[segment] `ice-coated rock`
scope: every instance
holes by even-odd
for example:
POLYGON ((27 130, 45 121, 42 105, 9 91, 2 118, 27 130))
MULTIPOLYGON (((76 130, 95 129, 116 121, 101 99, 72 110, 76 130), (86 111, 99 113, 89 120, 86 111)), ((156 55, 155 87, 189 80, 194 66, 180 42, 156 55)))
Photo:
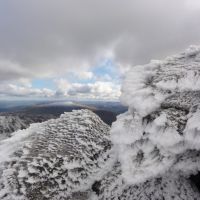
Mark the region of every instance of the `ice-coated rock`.
POLYGON ((194 185, 188 179, 183 176, 178 175, 174 173, 167 173, 163 176, 152 178, 140 183, 134 184, 128 184, 124 178, 122 174, 121 165, 120 163, 116 162, 112 169, 106 175, 102 177, 101 181, 99 181, 99 188, 98 186, 99 196, 93 199, 95 200, 111 200, 109 199, 118 200, 175 200, 200 200, 200 195, 198 191, 194 185))
POLYGON ((153 61, 149 64, 142 66, 133 67, 127 74, 122 87, 122 92, 121 101, 130 108, 128 112, 118 116, 117 121, 113 123, 111 131, 111 138, 122 168, 122 175, 125 181, 130 184, 140 184, 155 178, 161 178, 166 181, 166 174, 177 174, 170 177, 173 182, 173 176, 178 180, 178 176, 183 178, 196 173, 200 170, 200 47, 192 46, 181 54, 167 58, 163 61, 153 61))
POLYGON ((0 140, 5 138, 10 137, 11 133, 16 132, 14 131, 25 129, 29 127, 31 123, 36 123, 45 121, 49 119, 55 118, 57 116, 50 115, 44 114, 46 115, 34 115, 26 113, 14 112, 16 113, 0 113, 0 140))
POLYGON ((99 117, 90 111, 86 110, 81 110, 63 114, 60 118, 47 121, 40 124, 33 124, 28 129, 15 132, 12 137, 1 141, 0 144, 0 200, 35 199, 71 199, 88 198, 88 191, 95 180, 103 173, 103 169, 106 165, 105 163, 109 157, 108 152, 110 148, 110 143, 108 139, 109 126, 102 122, 99 117))

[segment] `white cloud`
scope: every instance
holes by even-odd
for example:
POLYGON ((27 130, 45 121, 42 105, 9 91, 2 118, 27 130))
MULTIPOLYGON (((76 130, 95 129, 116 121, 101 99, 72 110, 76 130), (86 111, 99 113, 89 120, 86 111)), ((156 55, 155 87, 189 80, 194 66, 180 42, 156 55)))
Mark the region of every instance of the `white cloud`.
POLYGON ((35 98, 47 97, 51 97, 55 94, 54 93, 52 90, 45 88, 41 89, 37 89, 30 87, 20 86, 12 84, 1 84, 0 87, 0 96, 7 97, 23 97, 28 98, 30 97, 34 99, 35 98))
POLYGON ((119 98, 120 94, 120 85, 112 82, 110 81, 98 81, 91 83, 71 83, 66 79, 61 78, 54 81, 56 90, 54 90, 46 88, 34 88, 31 84, 28 79, 22 79, 17 83, 11 82, 13 83, 4 83, 0 84, 0 98, 4 97, 15 98, 13 97, 22 98, 33 98, 31 99, 40 98, 53 98, 51 99, 58 98, 67 98, 94 99, 99 99, 116 100, 119 98))
POLYGON ((57 90, 55 94, 59 97, 69 97, 73 98, 73 97, 89 99, 118 99, 120 95, 120 85, 109 82, 98 81, 93 83, 70 83, 66 80, 65 79, 61 79, 56 81, 57 85, 57 90))
POLYGON ((30 79, 24 78, 20 78, 19 80, 19 84, 25 87, 27 87, 31 88, 32 87, 32 83, 31 83, 30 79))
POLYGON ((76 73, 75 71, 75 76, 76 74, 77 78, 82 80, 91 79, 95 76, 94 75, 92 72, 88 71, 77 71, 76 73))
POLYGON ((67 92, 69 89, 71 87, 69 82, 65 79, 62 78, 60 79, 55 80, 55 85, 56 83, 57 89, 55 94, 58 98, 59 97, 67 96, 67 92))

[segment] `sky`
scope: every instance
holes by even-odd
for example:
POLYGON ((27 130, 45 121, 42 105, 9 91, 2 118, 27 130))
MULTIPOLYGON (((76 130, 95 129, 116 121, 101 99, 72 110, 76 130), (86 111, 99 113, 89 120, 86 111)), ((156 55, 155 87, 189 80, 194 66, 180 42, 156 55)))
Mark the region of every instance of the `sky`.
POLYGON ((179 52, 191 45, 200 45, 200 0, 101 0, 19 0, 15 1, 11 0, 0 0, 0 99, 87 99, 110 100, 118 100, 120 93, 120 86, 124 76, 131 67, 147 63, 152 59, 162 59, 169 55, 179 52))

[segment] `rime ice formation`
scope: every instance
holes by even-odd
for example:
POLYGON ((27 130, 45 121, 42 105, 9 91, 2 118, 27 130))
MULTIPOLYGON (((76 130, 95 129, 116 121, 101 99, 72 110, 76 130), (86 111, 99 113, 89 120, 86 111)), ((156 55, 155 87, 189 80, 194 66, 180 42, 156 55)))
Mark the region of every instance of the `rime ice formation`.
POLYGON ((192 185, 190 181, 184 177, 176 174, 170 174, 166 173, 166 174, 160 177, 150 179, 144 182, 139 183, 135 184, 127 184, 124 179, 122 175, 121 167, 120 163, 115 163, 112 169, 104 176, 102 178, 99 182, 99 193, 98 197, 94 198, 94 200, 124 200, 200 200, 200 195, 196 188, 192 185))
POLYGON ((135 184, 142 183, 153 178, 165 176, 167 174, 177 174, 184 177, 197 173, 200 169, 200 47, 192 46, 181 54, 167 58, 163 61, 153 61, 149 64, 142 66, 133 67, 127 75, 123 83, 121 100, 123 104, 129 107, 128 112, 123 114, 118 117, 117 121, 113 124, 111 132, 111 137, 117 152, 119 160, 122 166, 122 175, 129 184, 135 184))
POLYGON ((28 129, 15 132, 12 137, 1 141, 0 144, 0 151, 1 155, 0 160, 0 199, 5 200, 44 199, 79 199, 79 195, 88 199, 88 188, 90 188, 95 179, 99 177, 106 165, 105 163, 109 157, 108 152, 110 148, 110 143, 108 139, 109 126, 103 123, 100 118, 90 111, 83 110, 63 114, 59 119, 55 119, 39 124, 33 124, 28 129))
POLYGON ((40 122, 42 122, 52 118, 55 118, 55 116, 49 115, 35 115, 23 113, 1 113, 0 116, 0 140, 10 136, 12 132, 23 129, 28 128, 30 124, 40 122))
POLYGON ((18 117, 6 116, 0 116, 0 140, 5 138, 9 136, 10 134, 11 133, 17 130, 21 130, 20 129, 26 128, 26 126, 18 117))

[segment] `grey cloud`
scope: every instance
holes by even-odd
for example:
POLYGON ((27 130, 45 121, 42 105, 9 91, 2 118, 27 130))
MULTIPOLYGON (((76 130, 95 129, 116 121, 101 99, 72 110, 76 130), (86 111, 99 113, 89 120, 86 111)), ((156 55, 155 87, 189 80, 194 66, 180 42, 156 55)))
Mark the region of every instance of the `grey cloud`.
POLYGON ((73 96, 77 95, 78 94, 85 94, 90 93, 92 88, 90 87, 92 86, 86 85, 75 85, 68 91, 68 95, 73 96))
POLYGON ((152 0, 148 1, 144 0, 137 0, 133 1, 129 0, 83 0, 28 0, 20 0, 16 1, 8 0, 2 0, 0 3, 0 60, 5 60, 13 64, 13 69, 7 70, 5 66, 0 65, 0 78, 11 79, 20 77, 55 76, 69 70, 76 70, 86 64, 92 65, 109 50, 113 52, 115 60, 122 66, 131 65, 148 62, 151 58, 155 59, 159 59, 182 49, 191 44, 198 44, 200 41, 200 28, 199 24, 200 18, 200 9, 191 9, 188 5, 188 0, 152 0))
POLYGON ((12 84, 1 84, 0 87, 0 98, 1 96, 6 97, 27 97, 36 98, 47 97, 51 97, 55 94, 54 93, 52 90, 45 88, 41 89, 37 89, 30 87, 19 86, 12 84))
POLYGON ((23 77, 29 78, 32 77, 32 73, 30 69, 30 72, 28 68, 24 68, 21 66, 15 63, 11 62, 8 60, 0 60, 0 80, 3 81, 7 81, 11 79, 11 80, 14 79, 19 79, 23 77))
POLYGON ((106 81, 107 82, 101 81, 97 81, 93 83, 68 83, 67 80, 61 79, 56 81, 57 85, 57 89, 54 96, 55 97, 63 98, 64 97, 76 98, 93 99, 95 98, 100 99, 118 99, 120 95, 120 85, 115 83, 106 81))

